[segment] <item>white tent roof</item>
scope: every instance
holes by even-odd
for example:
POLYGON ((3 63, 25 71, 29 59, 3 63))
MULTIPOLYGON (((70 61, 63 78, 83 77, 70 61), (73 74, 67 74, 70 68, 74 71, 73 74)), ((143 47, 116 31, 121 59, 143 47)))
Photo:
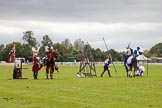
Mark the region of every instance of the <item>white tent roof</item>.
POLYGON ((146 61, 147 60, 151 60, 151 59, 146 57, 142 54, 141 56, 140 54, 137 58, 137 60, 146 61))

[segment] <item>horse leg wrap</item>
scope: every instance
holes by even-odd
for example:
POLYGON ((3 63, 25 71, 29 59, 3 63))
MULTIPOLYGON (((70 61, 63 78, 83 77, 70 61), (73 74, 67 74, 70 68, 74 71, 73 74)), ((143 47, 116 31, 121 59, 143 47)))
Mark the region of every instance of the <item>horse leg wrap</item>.
POLYGON ((50 78, 53 79, 53 73, 50 73, 50 78))
POLYGON ((130 71, 128 71, 128 74, 131 78, 132 76, 132 72, 130 71))
POLYGON ((48 79, 48 73, 46 73, 46 79, 48 79))

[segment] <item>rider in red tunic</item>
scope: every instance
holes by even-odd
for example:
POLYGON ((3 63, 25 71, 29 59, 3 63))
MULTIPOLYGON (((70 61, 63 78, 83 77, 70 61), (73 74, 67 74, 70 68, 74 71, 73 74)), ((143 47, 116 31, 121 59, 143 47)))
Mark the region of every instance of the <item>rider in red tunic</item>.
MULTIPOLYGON (((54 60, 53 63, 50 59, 49 61, 50 57, 51 54, 54 50, 52 46, 50 40, 47 45, 46 47, 45 45, 45 55, 46 53, 45 57, 46 56, 45 60, 46 64, 45 62, 46 66, 46 79, 48 79, 48 76, 50 67, 54 67, 54 60)), ((53 75, 52 74, 54 73, 50 72, 50 76, 52 80, 53 79, 53 75)), ((50 70, 53 71, 53 69, 50 70)))
POLYGON ((53 51, 54 50, 51 44, 51 42, 48 42, 48 44, 49 45, 45 46, 45 51, 46 57, 48 60, 49 57, 49 53, 50 55, 53 51))

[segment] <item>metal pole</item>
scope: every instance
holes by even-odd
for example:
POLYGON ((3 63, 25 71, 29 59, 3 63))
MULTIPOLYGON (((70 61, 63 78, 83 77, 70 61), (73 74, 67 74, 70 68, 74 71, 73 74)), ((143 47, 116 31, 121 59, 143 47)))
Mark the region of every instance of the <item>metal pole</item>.
MULTIPOLYGON (((103 36, 103 40, 106 48, 109 53, 108 48, 106 42, 103 36)), ((116 73, 117 75, 117 71, 115 66, 113 62, 112 60, 112 62, 113 66, 116 73)))
POLYGON ((148 75, 148 51, 147 53, 147 77, 148 75))
POLYGON ((108 52, 108 48, 104 38, 103 36, 103 39, 105 46, 108 52))

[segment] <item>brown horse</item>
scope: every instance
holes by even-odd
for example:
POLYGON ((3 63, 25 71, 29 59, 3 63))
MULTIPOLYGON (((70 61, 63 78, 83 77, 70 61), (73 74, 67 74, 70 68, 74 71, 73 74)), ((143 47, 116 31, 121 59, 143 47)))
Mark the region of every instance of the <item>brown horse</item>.
POLYGON ((46 79, 48 79, 48 75, 50 72, 50 78, 53 79, 53 73, 55 68, 58 72, 58 68, 56 64, 55 63, 55 59, 58 55, 59 53, 57 49, 55 50, 48 55, 48 59, 46 59, 46 64, 45 62, 46 68, 46 79))
POLYGON ((135 72, 139 69, 138 66, 138 62, 136 57, 138 56, 133 56, 133 55, 129 57, 126 64, 127 69, 126 70, 128 74, 127 73, 128 76, 126 77, 130 76, 128 77, 132 77, 132 70, 133 71, 134 71, 134 75, 133 76, 135 76, 135 72), (133 70, 133 69, 134 69, 134 70, 133 70))

